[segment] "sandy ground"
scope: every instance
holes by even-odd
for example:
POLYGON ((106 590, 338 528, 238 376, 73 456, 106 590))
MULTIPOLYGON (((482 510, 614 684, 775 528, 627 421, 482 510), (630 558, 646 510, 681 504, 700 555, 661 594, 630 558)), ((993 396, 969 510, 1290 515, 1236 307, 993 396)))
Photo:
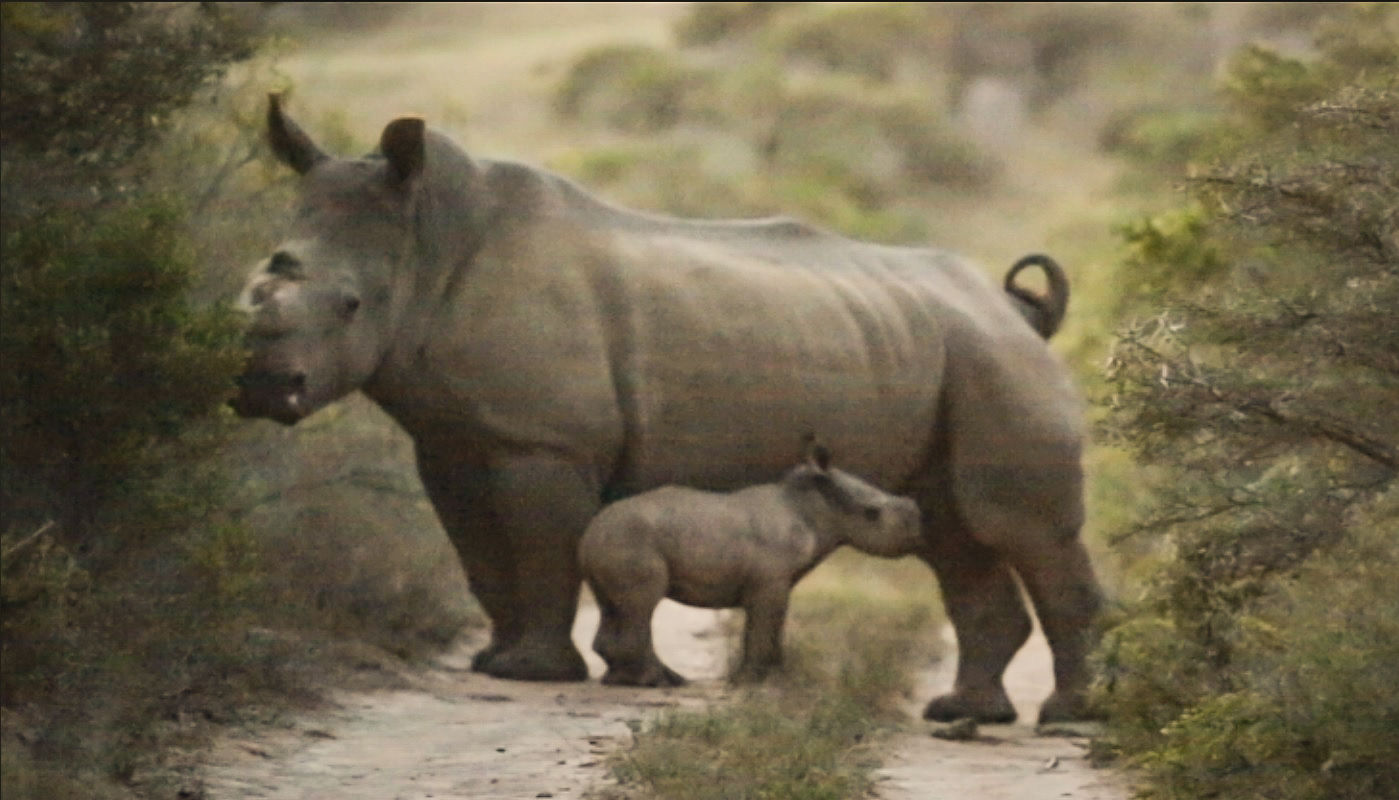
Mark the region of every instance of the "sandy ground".
MULTIPOLYGON (((629 744, 632 728, 667 707, 697 707, 724 696, 727 651, 718 613, 664 602, 657 613, 657 649, 671 666, 694 681, 690 687, 663 690, 605 687, 593 680, 582 684, 536 684, 500 681, 468 671, 469 655, 484 642, 467 642, 425 679, 421 690, 339 695, 337 712, 294 721, 285 729, 249 737, 228 737, 215 745, 203 776, 207 800, 262 798, 277 800, 413 800, 581 797, 586 789, 606 781, 605 755, 629 744)), ((605 667, 589 646, 598 621, 596 606, 583 604, 574 633, 596 679, 605 667)))
MULTIPOLYGON (((423 679, 420 690, 339 695, 335 712, 296 719, 278 730, 224 737, 215 744, 202 776, 208 800, 432 800, 579 797, 608 780, 604 757, 629 745, 632 730, 666 707, 698 707, 725 698, 724 674, 729 656, 718 613, 665 602, 657 612, 657 652, 694 684, 678 690, 645 690, 605 687, 595 681, 569 685, 504 682, 472 673, 464 667, 477 642, 468 643, 423 679)), ((1031 725, 983 726, 978 741, 952 742, 930 737, 923 723, 910 722, 909 731, 892 740, 875 794, 882 800, 926 798, 1125 800, 1130 795, 1122 777, 1086 765, 1081 740, 1035 736, 1031 725)), ((1011 667, 1007 686, 1023 717, 1031 720, 1051 685, 1049 654, 1042 638, 1036 637, 1011 667)), ((950 658, 925 674, 909 712, 914 720, 927 698, 950 685, 950 658)), ((604 667, 587 646, 597 625, 597 609, 585 603, 575 633, 596 679, 604 667)))
MULTIPOLYGON (((891 742, 883 769, 879 770, 877 796, 883 800, 1033 800, 1061 798, 1076 800, 1127 800, 1131 795, 1128 781, 1120 774, 1089 766, 1084 757, 1086 738, 1035 735, 1034 723, 1041 702, 1049 695, 1053 685, 1051 653, 1039 630, 1011 664, 1005 678, 1006 688, 1022 719, 1017 724, 980 726, 976 741, 948 741, 930 736, 920 724, 891 742)), ((946 631, 949 656, 923 674, 907 710, 912 718, 919 719, 924 702, 951 687, 955 671, 955 651, 950 630, 946 631)))

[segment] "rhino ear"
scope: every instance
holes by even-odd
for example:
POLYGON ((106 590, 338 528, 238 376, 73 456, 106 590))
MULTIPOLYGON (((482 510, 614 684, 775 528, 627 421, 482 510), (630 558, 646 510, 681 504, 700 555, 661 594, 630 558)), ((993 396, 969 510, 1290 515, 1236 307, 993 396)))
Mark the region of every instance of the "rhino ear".
POLYGON ((823 473, 828 472, 830 467, 831 457, 829 449, 819 442, 813 439, 808 445, 807 462, 814 468, 823 473))
POLYGON ((403 185, 421 173, 425 162, 425 124, 421 118, 407 117, 394 120, 387 125, 381 137, 380 148, 388 163, 390 181, 395 185, 403 185))
POLYGON ((299 126, 282 112, 280 94, 273 93, 269 95, 269 104, 267 117, 269 142, 278 159, 290 167, 299 174, 305 174, 318 163, 326 159, 326 155, 299 126))

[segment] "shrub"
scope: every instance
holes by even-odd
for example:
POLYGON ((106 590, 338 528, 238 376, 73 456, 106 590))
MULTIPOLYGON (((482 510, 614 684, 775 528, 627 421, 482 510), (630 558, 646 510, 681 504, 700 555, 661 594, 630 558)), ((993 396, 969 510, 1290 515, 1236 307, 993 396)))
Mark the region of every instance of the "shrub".
POLYGON ((1241 56, 1228 83, 1231 115, 1207 144, 1218 156, 1190 179, 1195 206, 1125 228, 1131 253, 1123 270, 1157 311, 1128 327, 1109 361, 1112 415, 1104 431, 1158 469, 1151 506, 1129 535, 1157 537, 1163 558, 1141 602, 1123 616, 1104 641, 1100 695, 1111 717, 1111 743, 1146 771, 1152 796, 1395 797, 1399 706, 1380 665, 1393 662, 1399 625, 1393 536, 1399 480, 1399 274, 1399 183, 1399 31, 1392 9, 1359 5, 1322 29, 1319 59, 1305 63, 1252 49, 1241 56))
POLYGON ((612 45, 587 52, 574 63, 555 94, 555 110, 568 119, 592 118, 623 131, 654 132, 673 127, 697 108, 694 96, 707 84, 707 75, 702 71, 682 65, 673 57, 658 49, 639 45, 612 45))
POLYGON ((902 61, 910 57, 922 58, 931 42, 922 34, 929 22, 927 15, 913 3, 862 3, 813 10, 809 13, 788 16, 772 29, 775 47, 789 58, 816 64, 827 69, 854 74, 876 81, 887 82, 893 78, 902 61))
POLYGON ((774 18, 790 9, 807 5, 799 2, 698 2, 692 4, 691 11, 675 26, 675 37, 680 44, 692 46, 714 44, 729 40, 743 38, 765 29, 774 18))

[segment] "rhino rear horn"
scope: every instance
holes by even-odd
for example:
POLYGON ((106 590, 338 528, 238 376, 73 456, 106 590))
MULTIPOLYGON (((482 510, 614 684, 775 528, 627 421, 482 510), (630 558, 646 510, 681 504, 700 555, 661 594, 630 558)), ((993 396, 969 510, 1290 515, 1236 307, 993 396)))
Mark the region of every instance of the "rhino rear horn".
POLYGON ((394 120, 386 126, 381 137, 380 148, 388 163, 390 180, 397 185, 402 185, 421 173, 425 159, 425 124, 421 118, 407 117, 394 120))
POLYGON ((278 93, 271 93, 269 97, 269 104, 267 117, 269 142, 277 158, 290 167, 299 174, 306 174, 318 163, 324 160, 328 157, 295 122, 283 113, 281 106, 282 96, 278 93))

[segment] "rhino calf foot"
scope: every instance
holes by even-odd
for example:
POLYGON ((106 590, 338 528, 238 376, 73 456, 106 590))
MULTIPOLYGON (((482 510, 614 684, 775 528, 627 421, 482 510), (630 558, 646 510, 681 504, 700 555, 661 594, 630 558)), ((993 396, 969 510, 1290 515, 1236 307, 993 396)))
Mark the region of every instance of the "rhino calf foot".
POLYGON ((759 684, 763 682, 775 673, 781 670, 780 665, 772 664, 757 666, 752 666, 741 663, 729 680, 734 684, 739 685, 759 684))
POLYGON ((688 684, 688 680, 671 669, 658 662, 651 667, 642 669, 609 668, 600 682, 607 685, 649 687, 661 688, 674 687, 678 688, 688 684))
POLYGON ((1088 705, 1084 693, 1080 691, 1070 692, 1056 690, 1041 706, 1038 721, 1039 725, 1092 721, 1100 719, 1101 715, 1094 712, 1088 705))
POLYGON ((979 692, 955 691, 935 698, 927 704, 923 714, 924 719, 937 722, 952 722, 963 719, 971 719, 984 724, 1012 724, 1017 718, 1017 713, 1002 689, 984 690, 979 692))
POLYGON ((472 669, 494 677, 512 680, 547 682, 574 682, 587 680, 588 676, 586 663, 571 642, 561 646, 531 646, 521 643, 509 648, 487 649, 477 653, 472 662, 472 669))

